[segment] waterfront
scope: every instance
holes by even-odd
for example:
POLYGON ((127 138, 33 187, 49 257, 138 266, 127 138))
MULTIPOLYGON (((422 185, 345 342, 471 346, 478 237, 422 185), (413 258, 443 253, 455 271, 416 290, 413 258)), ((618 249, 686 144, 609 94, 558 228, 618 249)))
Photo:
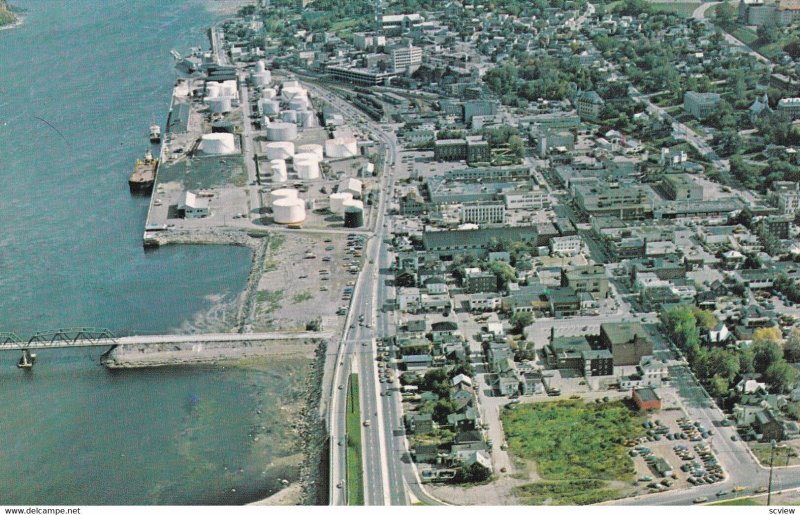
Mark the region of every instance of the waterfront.
MULTIPOLYGON (((246 283, 251 250, 241 247, 177 246, 144 253, 142 235, 148 199, 128 195, 127 178, 135 159, 148 147, 147 132, 152 120, 164 125, 174 74, 170 50, 207 45, 205 31, 219 14, 206 11, 204 1, 120 1, 78 0, 70 2, 20 0, 14 3, 27 11, 23 25, 0 33, 3 50, 3 78, 0 84, 0 153, 3 232, 0 241, 0 331, 12 331, 24 337, 37 330, 83 325, 106 327, 118 334, 224 330, 233 323, 237 298, 246 283)), ((35 370, 29 375, 15 368, 16 355, 0 355, 0 403, 4 408, 0 429, 8 445, 0 446, 0 504, 190 504, 243 503, 273 492, 286 471, 266 466, 272 458, 284 456, 287 468, 296 469, 297 452, 287 434, 293 419, 278 408, 298 403, 309 361, 303 358, 272 364, 263 361, 237 366, 110 372, 99 366, 100 350, 42 351, 35 370)))

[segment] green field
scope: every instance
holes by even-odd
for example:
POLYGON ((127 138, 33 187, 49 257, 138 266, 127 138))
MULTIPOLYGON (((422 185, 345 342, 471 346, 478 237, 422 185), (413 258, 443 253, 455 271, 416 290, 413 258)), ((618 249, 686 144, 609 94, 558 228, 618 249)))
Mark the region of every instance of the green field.
POLYGON ((622 402, 587 404, 578 400, 519 405, 502 413, 502 421, 510 451, 515 457, 535 461, 538 473, 545 481, 519 487, 514 491, 528 504, 588 504, 615 497, 619 492, 609 488, 605 481, 631 481, 634 477, 634 465, 623 442, 642 435, 645 431, 640 424, 647 418, 635 413, 622 402))
POLYGON ((687 18, 691 17, 693 13, 701 4, 700 2, 692 3, 659 2, 654 2, 649 5, 655 12, 668 12, 673 13, 681 17, 687 18))
POLYGON ((364 505, 363 476, 361 445, 361 414, 360 410, 358 374, 351 374, 348 387, 346 432, 347 436, 347 478, 346 482, 348 505, 364 505))
POLYGON ((760 506, 761 504, 748 497, 743 498, 733 499, 710 504, 713 506, 760 506))

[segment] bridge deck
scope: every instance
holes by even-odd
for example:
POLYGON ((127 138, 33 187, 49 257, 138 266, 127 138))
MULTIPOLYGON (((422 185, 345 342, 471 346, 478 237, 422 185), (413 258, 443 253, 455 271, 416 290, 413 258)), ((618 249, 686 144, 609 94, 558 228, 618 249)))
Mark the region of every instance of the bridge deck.
POLYGON ((52 340, 24 341, 8 340, 4 342, 0 341, 0 351, 31 349, 82 347, 105 347, 125 345, 160 345, 193 343, 258 342, 280 340, 313 339, 327 339, 331 337, 332 333, 308 332, 273 332, 269 333, 216 333, 185 335, 148 335, 130 336, 115 338, 78 338, 73 340, 57 339, 52 340))

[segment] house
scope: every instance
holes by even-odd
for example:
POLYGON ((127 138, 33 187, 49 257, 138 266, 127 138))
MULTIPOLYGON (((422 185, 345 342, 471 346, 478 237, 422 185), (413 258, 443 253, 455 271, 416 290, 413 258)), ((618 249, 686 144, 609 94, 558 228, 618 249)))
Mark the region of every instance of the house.
POLYGON ((713 115, 717 110, 720 104, 721 98, 718 93, 702 93, 691 91, 687 91, 684 95, 684 110, 699 120, 703 120, 713 115))
POLYGON ((438 458, 438 448, 436 444, 422 444, 420 443, 415 445, 413 449, 416 463, 435 463, 438 458))
POLYGON ((497 277, 494 273, 487 271, 482 271, 477 268, 467 268, 465 271, 463 284, 466 291, 469 293, 496 292, 498 288, 497 282, 497 277))
POLYGON ((422 370, 432 367, 433 357, 429 354, 425 354, 423 355, 408 355, 403 357, 403 361, 405 364, 408 370, 422 370))
POLYGON ((772 410, 767 409, 756 413, 753 425, 754 429, 761 435, 761 441, 766 442, 773 441, 782 441, 786 436, 783 420, 772 410))
POLYGON ((639 410, 661 410, 661 399, 653 388, 647 387, 641 388, 633 389, 632 394, 632 398, 639 410))
POLYGON ((438 342, 442 341, 448 336, 456 335, 458 332, 458 326, 455 322, 445 321, 441 321, 432 324, 432 330, 431 332, 433 341, 438 342))
POLYGON ((716 326, 708 331, 707 338, 709 343, 722 343, 726 342, 730 335, 730 334, 726 326, 723 322, 719 322, 716 326))
POLYGON ((415 434, 426 434, 432 432, 434 429, 434 425, 431 413, 426 413, 424 414, 415 414, 410 417, 409 429, 415 434))

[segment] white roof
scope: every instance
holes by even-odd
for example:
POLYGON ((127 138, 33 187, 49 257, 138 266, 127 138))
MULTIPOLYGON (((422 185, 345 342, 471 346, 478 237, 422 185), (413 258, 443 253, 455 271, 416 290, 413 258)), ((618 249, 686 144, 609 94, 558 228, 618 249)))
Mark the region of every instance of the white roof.
POLYGON ((184 205, 191 208, 196 209, 208 209, 209 207, 210 198, 205 196, 199 196, 195 193, 187 191, 185 197, 184 205))

